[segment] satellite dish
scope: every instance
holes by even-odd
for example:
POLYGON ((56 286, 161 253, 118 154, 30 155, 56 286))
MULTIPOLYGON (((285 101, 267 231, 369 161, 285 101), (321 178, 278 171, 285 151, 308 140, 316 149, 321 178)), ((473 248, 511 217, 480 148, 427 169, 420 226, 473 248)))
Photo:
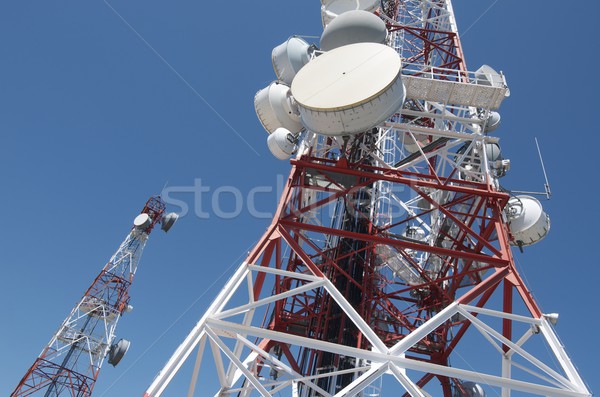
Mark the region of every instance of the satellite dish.
POLYGON ((293 81, 291 90, 298 107, 302 123, 307 129, 323 135, 338 136, 353 134, 371 129, 390 117, 402 106, 405 98, 405 92, 401 79, 401 60, 399 54, 392 48, 381 44, 371 43, 358 43, 340 47, 325 53, 313 60, 298 72, 293 81))
POLYGON ((462 386, 465 391, 465 394, 461 393, 460 396, 469 397, 485 397, 486 395, 485 391, 481 385, 477 383, 473 382, 462 382, 462 386))
POLYGON ((493 162, 504 159, 503 158, 501 152, 500 145, 496 143, 486 143, 485 146, 486 156, 488 161, 493 162))
POLYGON ((108 355, 108 363, 114 366, 118 365, 121 360, 127 352, 130 346, 130 341, 122 339, 118 343, 111 345, 108 355))
POLYGON ((150 217, 147 213, 142 213, 137 216, 134 220, 134 225, 137 229, 144 230, 152 223, 152 219, 150 217))
POLYGON ((484 128, 484 132, 488 133, 493 131, 497 129, 500 125, 501 121, 501 117, 499 113, 495 111, 491 111, 488 116, 488 117, 485 122, 484 128))
POLYGON ((281 160, 286 160, 295 152, 296 148, 295 138, 293 134, 288 130, 284 128, 277 128, 273 133, 268 136, 267 140, 267 144, 272 154, 277 158, 281 160))
POLYGON ((309 62, 310 58, 310 45, 304 40, 298 37, 291 37, 285 42, 274 48, 272 52, 272 61, 274 69, 278 79, 287 85, 291 84, 293 79, 296 74, 303 66, 309 62))
POLYGON ((536 243, 542 240, 547 234, 550 228, 550 218, 543 210, 541 203, 535 197, 524 195, 520 195, 509 199, 506 209, 509 221, 509 226, 513 239, 510 243, 515 246, 528 246, 536 243))
POLYGON ((274 132, 278 128, 282 127, 287 129, 294 133, 300 132, 303 127, 291 96, 289 86, 278 82, 273 82, 267 87, 257 92, 254 101, 256 113, 263 127, 270 133, 274 132))
POLYGON ((360 10, 370 12, 375 12, 380 4, 380 0, 322 0, 321 14, 323 27, 325 27, 340 15, 346 12, 354 10, 360 10))
POLYGON ((320 42, 321 50, 328 51, 345 45, 365 42, 369 42, 383 44, 387 36, 387 29, 385 23, 377 16, 369 12, 358 10, 354 10, 346 12, 338 17, 326 27, 321 37, 320 42))
POLYGON ((403 140, 403 146, 405 150, 412 154, 417 152, 421 148, 425 147, 429 140, 429 135, 413 133, 411 137, 410 133, 405 133, 403 140))
POLYGON ((161 228, 164 232, 168 232, 178 219, 178 214, 174 213, 169 213, 162 217, 161 224, 161 228))

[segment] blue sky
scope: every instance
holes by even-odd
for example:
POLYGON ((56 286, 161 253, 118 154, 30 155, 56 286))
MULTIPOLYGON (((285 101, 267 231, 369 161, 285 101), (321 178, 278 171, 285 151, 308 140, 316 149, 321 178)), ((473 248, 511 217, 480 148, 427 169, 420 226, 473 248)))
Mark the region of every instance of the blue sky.
MULTIPOLYGON (((0 202, 5 209, 0 230, 1 300, 4 308, 0 333, 4 351, 0 358, 0 394, 8 395, 128 232, 132 220, 150 195, 159 193, 164 185, 184 191, 199 182, 210 190, 195 201, 191 193, 173 194, 191 209, 166 236, 157 230, 151 237, 131 292, 134 311, 122 319, 116 335, 133 341, 129 353, 118 368, 103 367, 95 396, 138 396, 142 393, 271 220, 250 215, 246 200, 240 214, 227 220, 210 210, 212 198, 220 199, 221 213, 236 213, 231 193, 214 194, 218 188, 237 189, 244 198, 253 187, 265 187, 255 208, 263 213, 275 209, 277 179, 288 175, 289 164, 274 159, 267 150, 266 135, 253 112, 253 94, 274 79, 270 50, 293 34, 320 36, 319 2, 279 0, 214 2, 180 1, 36 1, 0 2, 0 202), (206 220, 195 215, 200 205, 210 214, 206 220)), ((596 2, 574 0, 569 2, 500 0, 456 0, 454 6, 467 62, 472 71, 485 63, 505 72, 513 95, 501 106, 503 125, 498 131, 505 156, 512 160, 512 168, 502 185, 514 190, 542 190, 543 180, 533 137, 540 139, 553 192, 552 200, 543 203, 553 222, 547 240, 516 255, 521 270, 544 311, 561 313, 557 331, 592 390, 599 391, 596 332, 600 325, 595 310, 600 272, 597 255, 596 164, 599 139, 595 125, 597 80, 593 74, 596 2)))

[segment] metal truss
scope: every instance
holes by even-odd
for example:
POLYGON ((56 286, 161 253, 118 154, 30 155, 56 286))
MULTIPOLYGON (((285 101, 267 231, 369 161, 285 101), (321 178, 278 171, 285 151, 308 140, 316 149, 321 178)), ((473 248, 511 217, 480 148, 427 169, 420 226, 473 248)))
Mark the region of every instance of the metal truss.
MULTIPOLYGON (((511 390, 546 396, 581 396, 589 394, 549 324, 530 295, 513 265, 502 210, 509 196, 483 183, 356 164, 340 167, 339 162, 302 158, 293 161, 294 167, 274 223, 148 389, 146 396, 159 396, 194 350, 199 349, 188 396, 193 396, 207 341, 212 351, 207 357, 215 367, 220 386, 212 395, 271 396, 281 392, 293 396, 367 396, 367 388, 384 375, 392 375, 410 396, 427 396, 425 388, 434 377, 442 381, 442 394, 449 395, 467 380, 480 382, 509 396, 511 390), (362 234, 340 227, 324 226, 321 218, 346 223, 351 212, 353 222, 369 221, 368 205, 362 209, 364 188, 382 182, 390 183, 393 190, 403 190, 401 196, 416 196, 421 204, 398 198, 408 209, 398 222, 389 222, 362 234), (492 348, 488 360, 496 361, 503 371, 492 373, 448 365, 467 332, 478 333, 492 348), (558 369, 527 352, 526 342, 533 337, 543 341, 560 361, 558 369), (438 237, 435 243, 395 233, 411 224, 431 225, 429 235, 438 237), (515 314, 513 309, 513 295, 520 297, 526 312, 515 314), (501 296, 500 307, 493 309, 486 307, 495 293, 501 296), (355 272, 357 262, 363 260, 359 276, 355 272), (513 341, 512 334, 518 330, 523 336, 513 341), (341 200, 346 210, 336 212, 341 200), (339 343, 345 338, 353 343, 339 343)), ((461 162, 453 161, 457 170, 461 162)))
POLYGON ((559 341, 547 316, 542 313, 518 273, 511 252, 512 239, 505 210, 511 195, 498 184, 506 169, 488 154, 488 147, 499 140, 486 132, 488 118, 509 94, 504 76, 496 74, 483 83, 480 74, 466 68, 450 0, 383 0, 378 13, 388 24, 388 44, 401 54, 407 99, 401 110, 382 124, 355 136, 323 137, 306 130, 272 225, 149 387, 144 397, 160 397, 196 350, 188 395, 241 396, 342 396, 381 397, 383 380, 390 379, 405 396, 473 396, 470 386, 476 382, 487 392, 503 395, 591 396, 559 341), (214 375, 215 390, 208 390, 209 378, 200 376, 202 367, 214 375), (475 350, 482 352, 473 360, 466 360, 475 350), (203 390, 195 390, 200 378, 203 390))
POLYGON ((91 396, 95 382, 99 374, 103 362, 115 338, 115 331, 121 315, 128 310, 129 290, 150 233, 156 223, 160 222, 166 205, 159 197, 152 197, 141 211, 152 219, 151 223, 143 229, 134 227, 102 270, 27 372, 10 397, 37 395, 48 397, 68 396, 83 397, 91 396))

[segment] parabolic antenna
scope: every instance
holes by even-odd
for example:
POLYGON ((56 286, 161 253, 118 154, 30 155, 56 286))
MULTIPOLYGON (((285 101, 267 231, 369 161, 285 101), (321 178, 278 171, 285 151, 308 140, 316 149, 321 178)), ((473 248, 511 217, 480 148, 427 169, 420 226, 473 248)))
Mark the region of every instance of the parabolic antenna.
POLYGON ((267 87, 261 90, 256 94, 254 102, 257 115, 262 125, 269 133, 273 133, 276 129, 282 127, 287 129, 294 133, 300 132, 303 128, 300 118, 294 109, 293 100, 290 95, 290 87, 280 82, 273 82, 267 87))
POLYGON ((493 162, 503 159, 501 151, 500 145, 496 143, 487 143, 485 144, 485 148, 487 159, 488 161, 493 162))
POLYGON ((474 382, 462 382, 462 385, 465 390, 466 394, 465 397, 486 397, 486 395, 485 391, 482 386, 474 382))
POLYGON ((361 10, 369 12, 373 12, 376 11, 380 4, 380 0, 323 0, 321 10, 322 21, 324 28, 338 16, 346 12, 354 10, 361 10))
POLYGON ((304 40, 298 37, 291 37, 285 42, 274 48, 272 52, 272 61, 274 69, 278 79, 287 85, 291 84, 293 79, 296 74, 303 66, 309 62, 310 58, 310 52, 309 54, 310 45, 304 40))
POLYGON ((130 341, 123 339, 121 339, 118 343, 111 345, 108 356, 108 363, 114 366, 118 365, 121 360, 127 352, 130 346, 130 341))
POLYGON ((536 198, 525 195, 520 195, 510 199, 507 205, 509 224, 509 228, 513 237, 510 245, 529 246, 543 239, 547 234, 550 228, 550 220, 548 215, 544 212, 541 204, 536 198))
POLYGON ((142 213, 137 216, 134 220, 134 225, 136 228, 144 230, 145 229, 152 223, 152 219, 150 217, 147 213, 142 213))
POLYGON ((380 18, 373 14, 365 11, 357 10, 349 11, 339 16, 326 27, 321 37, 320 42, 321 50, 328 51, 345 45, 365 42, 380 43, 384 43, 387 36, 387 29, 385 24, 380 18))
POLYGON ((414 133, 414 134, 405 133, 403 139, 403 145, 404 149, 408 151, 409 153, 413 153, 417 152, 421 148, 425 147, 429 140, 429 135, 421 134, 414 133))
POLYGON ((295 139, 293 135, 289 131, 284 128, 277 128, 273 133, 268 136, 267 141, 268 148, 275 157, 281 160, 285 160, 289 158, 294 152, 296 148, 295 139))
POLYGON ((164 232, 168 232, 178 219, 178 214, 171 212, 162 217, 161 224, 161 228, 164 232))
POLYGON ((402 106, 405 96, 405 92, 401 79, 401 58, 395 50, 385 45, 372 43, 358 43, 337 48, 323 54, 309 63, 297 74, 292 83, 292 94, 298 106, 302 122, 310 131, 331 136, 339 136, 357 133, 371 129, 390 117, 402 106))
POLYGON ((500 125, 501 121, 501 117, 499 113, 495 111, 491 111, 489 114, 484 126, 484 132, 487 133, 495 131, 500 125))

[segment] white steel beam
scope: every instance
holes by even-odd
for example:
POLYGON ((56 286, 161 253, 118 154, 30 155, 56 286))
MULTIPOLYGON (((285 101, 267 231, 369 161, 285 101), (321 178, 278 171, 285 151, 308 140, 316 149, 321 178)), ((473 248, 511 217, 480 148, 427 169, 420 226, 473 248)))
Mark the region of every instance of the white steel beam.
MULTIPOLYGON (((289 375, 291 376, 293 382, 298 382, 303 377, 296 372, 290 367, 278 359, 262 349, 258 346, 242 336, 238 335, 237 339, 254 351, 267 360, 271 362, 279 367, 289 375)), ((314 390, 323 395, 323 397, 332 397, 329 393, 324 390, 310 381, 304 381, 303 383, 308 387, 314 390)))
POLYGON ((334 353, 382 364, 388 362, 395 364, 399 368, 404 368, 431 374, 479 382, 502 388, 505 387, 541 396, 590 397, 590 393, 566 388, 562 389, 511 379, 506 379, 500 376, 491 375, 473 371, 445 366, 402 357, 394 354, 359 349, 332 343, 254 327, 243 327, 238 324, 230 323, 220 320, 209 320, 210 327, 215 330, 220 329, 227 332, 223 333, 232 337, 237 333, 245 334, 300 346, 334 353))
POLYGON ((419 327, 404 338, 390 349, 390 354, 398 355, 404 353, 413 346, 428 335, 453 316, 457 311, 458 303, 454 302, 419 327))
POLYGON ((412 397, 425 397, 422 392, 415 383, 410 380, 402 370, 395 365, 391 364, 389 367, 390 370, 396 378, 412 397))
POLYGON ((559 340, 550 323, 545 317, 540 318, 542 322, 540 329, 548 342, 552 350, 569 378, 576 386, 579 391, 589 393, 585 385, 578 372, 572 363, 562 344, 559 340))
POLYGON ((279 294, 274 295, 240 306, 216 314, 213 318, 222 319, 246 312, 268 304, 274 302, 311 290, 316 289, 324 285, 327 279, 321 279, 321 281, 312 282, 279 294))
POLYGON ((386 372, 388 368, 388 364, 373 364, 371 368, 353 381, 337 393, 336 393, 334 397, 352 397, 358 394, 368 386, 375 380, 380 377, 386 372))
POLYGON ((566 387, 571 388, 576 387, 573 383, 529 353, 513 342, 509 340, 486 324, 481 321, 462 308, 458 308, 461 314, 471 321, 472 324, 480 330, 480 332, 486 332, 504 344, 508 346, 521 356, 540 369, 560 382, 566 387))
POLYGON ((157 375, 150 386, 147 390, 144 396, 155 397, 159 397, 201 339, 203 335, 206 321, 215 313, 221 310, 223 306, 227 303, 246 275, 248 271, 246 263, 244 261, 225 285, 204 315, 173 354, 161 371, 157 375))
MULTIPOLYGON (((243 364, 238 357, 233 354, 229 349, 211 329, 207 326, 206 331, 211 340, 215 342, 215 343, 220 349, 244 374, 246 378, 263 397, 271 397, 271 395, 254 375, 243 364)), ((222 387, 228 387, 231 385, 223 385, 222 383, 222 387)))
POLYGON ((206 335, 204 334, 200 341, 198 345, 198 350, 194 367, 191 378, 190 385, 188 392, 188 397, 193 397, 201 364, 205 346, 206 342, 206 335))

